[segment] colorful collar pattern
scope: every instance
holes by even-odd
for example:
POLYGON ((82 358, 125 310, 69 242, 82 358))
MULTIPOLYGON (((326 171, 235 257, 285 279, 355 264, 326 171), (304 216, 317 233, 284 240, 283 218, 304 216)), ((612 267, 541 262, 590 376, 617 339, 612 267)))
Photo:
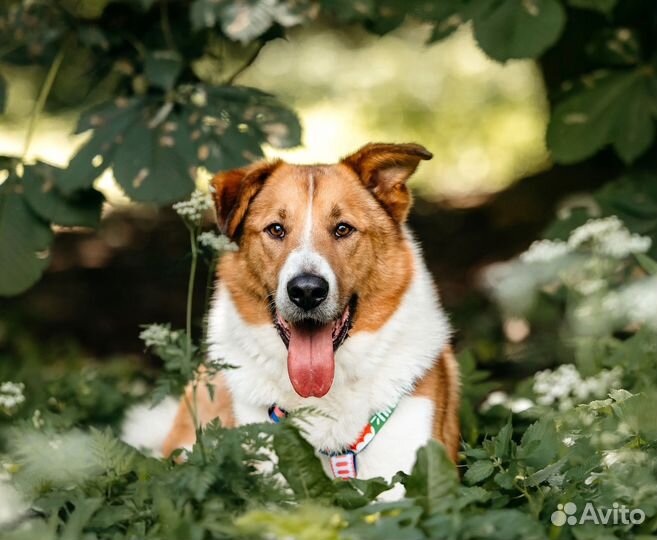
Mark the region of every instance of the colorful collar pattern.
MULTIPOLYGON (((396 405, 378 412, 373 415, 359 437, 353 444, 339 452, 332 452, 320 449, 319 452, 328 457, 334 477, 345 479, 357 478, 357 463, 356 456, 368 446, 383 427, 394 411, 396 407, 396 405)), ((274 404, 269 409, 269 416, 273 423, 279 423, 289 414, 283 409, 274 404)))

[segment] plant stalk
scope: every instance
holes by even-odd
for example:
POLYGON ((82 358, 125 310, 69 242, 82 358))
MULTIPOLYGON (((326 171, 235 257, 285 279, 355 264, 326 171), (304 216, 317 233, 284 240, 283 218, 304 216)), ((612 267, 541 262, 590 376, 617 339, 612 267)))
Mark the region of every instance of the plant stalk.
POLYGON ((38 119, 42 113, 46 102, 64 58, 66 46, 64 45, 60 50, 54 59, 50 67, 40 91, 29 121, 23 148, 22 161, 24 162, 27 158, 38 119))

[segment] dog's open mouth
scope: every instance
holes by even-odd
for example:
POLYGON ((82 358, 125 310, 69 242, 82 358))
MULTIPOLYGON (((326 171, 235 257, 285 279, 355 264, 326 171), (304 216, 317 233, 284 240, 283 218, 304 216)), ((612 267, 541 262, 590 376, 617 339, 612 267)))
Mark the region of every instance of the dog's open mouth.
POLYGON ((291 383, 296 392, 303 397, 322 397, 329 391, 333 382, 335 366, 334 354, 347 337, 352 325, 353 315, 355 311, 356 302, 354 297, 348 304, 339 318, 324 324, 311 319, 299 321, 294 323, 286 321, 276 310, 274 314, 274 324, 288 351, 287 367, 291 383))

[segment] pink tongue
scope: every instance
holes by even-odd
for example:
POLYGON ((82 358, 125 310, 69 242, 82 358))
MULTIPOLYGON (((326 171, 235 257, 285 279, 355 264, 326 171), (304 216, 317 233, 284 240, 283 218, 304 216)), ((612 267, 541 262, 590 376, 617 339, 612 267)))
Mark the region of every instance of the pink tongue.
POLYGON ((333 331, 332 324, 313 327, 312 329, 295 327, 291 323, 288 351, 288 371, 291 382, 296 392, 304 398, 312 396, 321 397, 325 395, 331 387, 334 376, 334 356, 332 335, 333 331))

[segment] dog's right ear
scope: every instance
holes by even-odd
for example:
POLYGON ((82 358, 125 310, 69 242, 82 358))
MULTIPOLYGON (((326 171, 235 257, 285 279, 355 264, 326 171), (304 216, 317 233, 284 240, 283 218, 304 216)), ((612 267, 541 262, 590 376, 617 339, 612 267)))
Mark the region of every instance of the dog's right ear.
POLYGON ((260 190, 271 173, 282 163, 278 160, 273 162, 261 161, 248 166, 219 173, 211 181, 218 225, 221 232, 232 240, 236 237, 240 226, 244 219, 250 203, 260 190))

